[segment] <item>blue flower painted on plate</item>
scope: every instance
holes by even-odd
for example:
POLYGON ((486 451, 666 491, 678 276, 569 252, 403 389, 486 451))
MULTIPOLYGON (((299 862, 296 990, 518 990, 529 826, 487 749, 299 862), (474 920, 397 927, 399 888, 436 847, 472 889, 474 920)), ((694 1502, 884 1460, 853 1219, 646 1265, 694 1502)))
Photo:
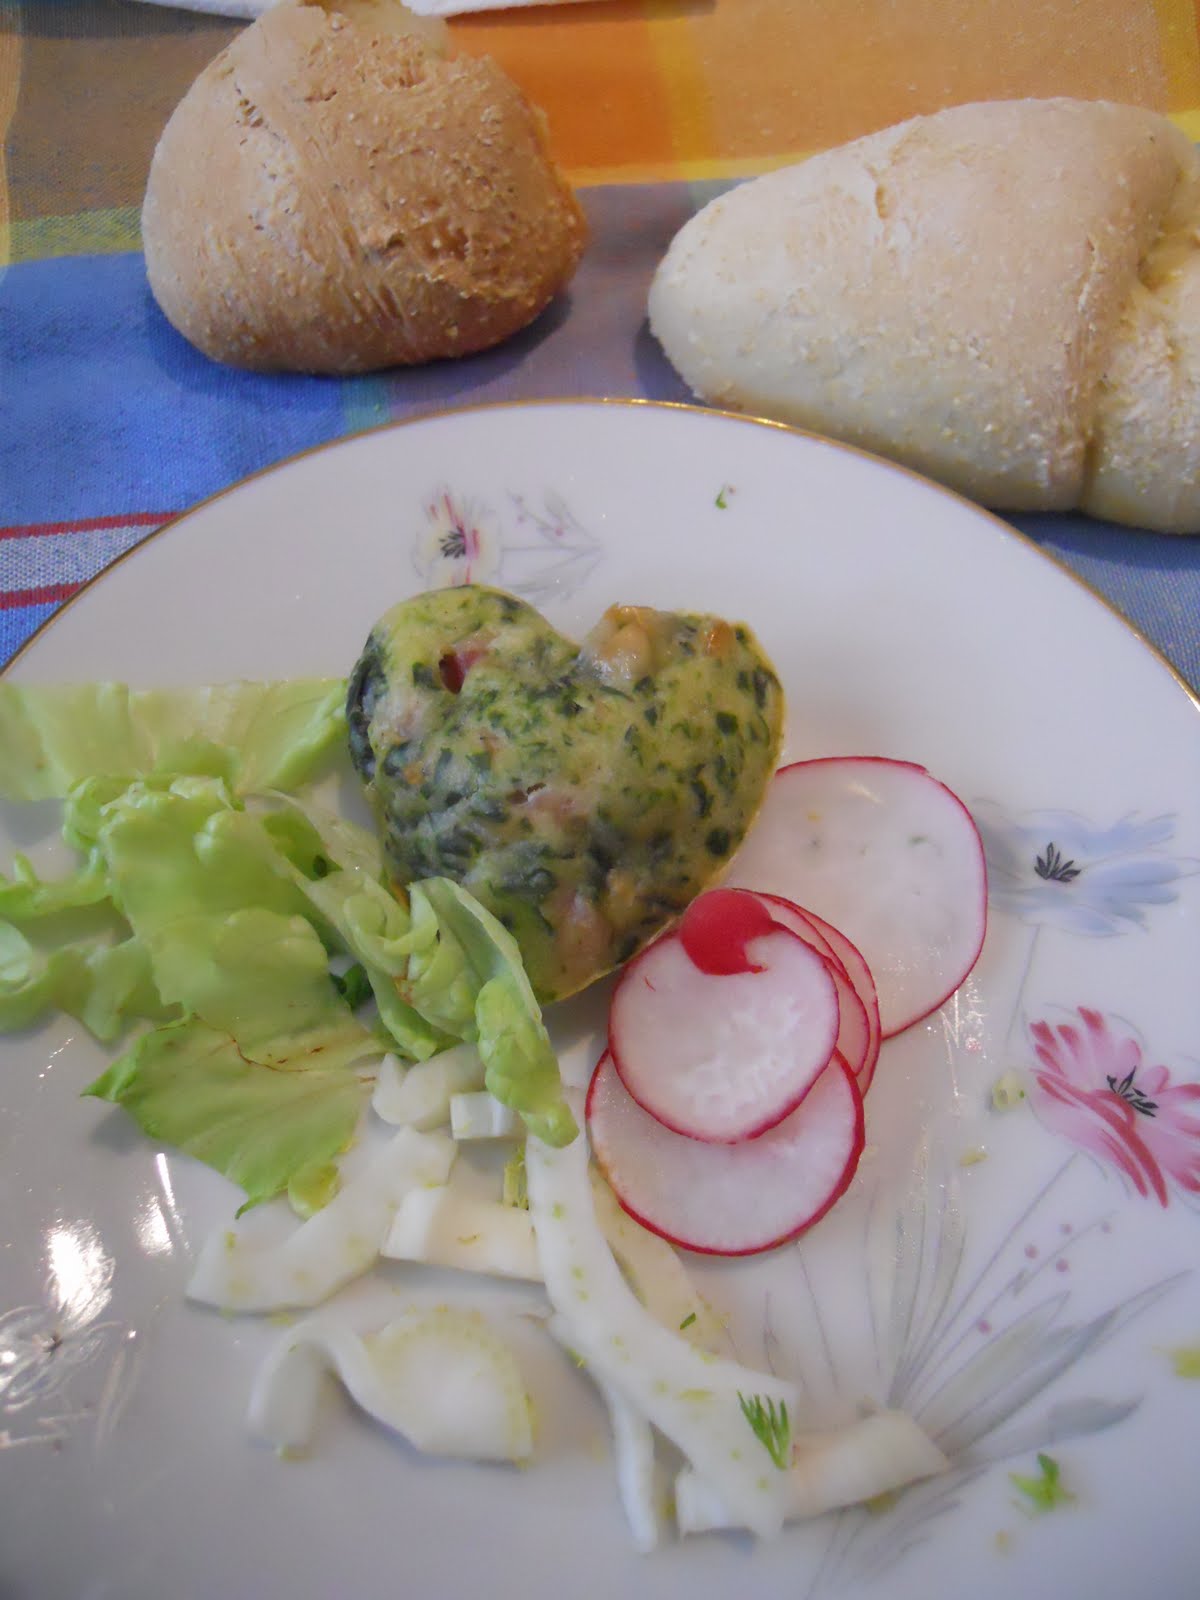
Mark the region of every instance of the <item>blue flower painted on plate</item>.
POLYGON ((1148 909, 1175 901, 1177 880, 1196 871, 1197 862, 1168 853, 1176 828, 1172 813, 1144 819, 1129 814, 1106 828, 1065 810, 1037 810, 1014 818, 990 803, 972 808, 986 849, 991 908, 1011 913, 1027 923, 1051 926, 1080 935, 1111 936, 1145 925, 1148 909))

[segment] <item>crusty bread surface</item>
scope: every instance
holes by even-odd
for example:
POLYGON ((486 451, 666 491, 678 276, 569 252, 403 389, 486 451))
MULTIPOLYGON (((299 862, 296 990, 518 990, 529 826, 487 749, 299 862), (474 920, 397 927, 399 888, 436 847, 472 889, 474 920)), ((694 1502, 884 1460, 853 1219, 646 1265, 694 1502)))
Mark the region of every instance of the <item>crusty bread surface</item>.
POLYGON ((253 369, 351 373, 465 354, 497 344, 531 322, 571 277, 585 245, 586 228, 578 203, 550 156, 542 116, 491 59, 448 58, 437 37, 391 27, 387 8, 361 4, 285 4, 266 12, 201 73, 168 122, 153 158, 143 209, 143 240, 150 287, 167 317, 186 338, 217 360, 253 369))
POLYGON ((650 325, 680 374, 699 396, 713 403, 797 424, 891 457, 999 510, 1086 509, 1100 516, 1166 531, 1200 530, 1200 157, 1181 131, 1153 112, 1115 104, 1057 99, 980 103, 919 117, 736 188, 711 203, 679 232, 660 266, 650 292, 650 325))

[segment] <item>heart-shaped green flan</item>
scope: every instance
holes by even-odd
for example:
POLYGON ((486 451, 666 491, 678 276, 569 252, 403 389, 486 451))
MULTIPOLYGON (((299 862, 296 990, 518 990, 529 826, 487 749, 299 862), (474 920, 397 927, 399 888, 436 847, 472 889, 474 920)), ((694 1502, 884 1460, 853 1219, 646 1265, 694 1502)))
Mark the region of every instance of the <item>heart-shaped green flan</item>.
POLYGON ((350 681, 347 707, 351 753, 375 811, 394 887, 437 874, 458 880, 514 933, 538 998, 546 1002, 572 993, 623 962, 667 924, 720 872, 752 822, 778 758, 784 698, 775 672, 747 627, 707 616, 614 605, 580 646, 562 636, 531 606, 495 589, 467 586, 428 592, 396 605, 375 625, 350 681))

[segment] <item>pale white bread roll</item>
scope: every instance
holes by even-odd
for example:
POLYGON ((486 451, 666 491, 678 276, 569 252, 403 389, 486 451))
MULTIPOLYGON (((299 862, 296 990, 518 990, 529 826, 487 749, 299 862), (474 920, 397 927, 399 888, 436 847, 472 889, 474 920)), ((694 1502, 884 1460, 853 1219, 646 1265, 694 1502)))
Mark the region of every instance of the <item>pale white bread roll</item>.
POLYGON ((997 509, 1085 509, 1103 517, 1163 531, 1200 532, 1200 158, 1184 135, 1155 113, 1111 103, 1057 99, 975 103, 911 120, 740 186, 710 204, 680 230, 656 273, 649 298, 650 327, 695 394, 715 404, 796 424, 889 456, 997 509))
POLYGON ((167 318, 190 341, 215 359, 254 369, 349 373, 470 353, 497 344, 533 320, 572 276, 586 242, 586 223, 573 193, 551 157, 542 116, 492 60, 448 56, 444 23, 414 17, 390 0, 322 0, 276 5, 245 30, 203 71, 172 114, 154 153, 142 213, 143 244, 150 287, 167 318))

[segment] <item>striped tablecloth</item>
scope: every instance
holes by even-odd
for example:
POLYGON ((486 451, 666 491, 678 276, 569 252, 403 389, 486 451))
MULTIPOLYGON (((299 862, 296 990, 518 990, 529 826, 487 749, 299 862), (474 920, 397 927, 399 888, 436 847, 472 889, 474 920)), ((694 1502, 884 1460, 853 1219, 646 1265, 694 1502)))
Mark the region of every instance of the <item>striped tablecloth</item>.
MULTIPOLYGON (((254 376, 210 364, 169 328, 150 299, 139 249, 138 215, 150 154, 173 104, 241 24, 126 0, 0 0, 0 662, 97 570, 172 515, 250 472, 311 445, 382 421, 451 404, 578 394, 688 398, 644 328, 645 289, 675 229, 720 186, 915 113, 978 98, 1062 93, 1133 101, 1162 110, 1200 139, 1200 54, 1195 0, 903 0, 611 0, 466 17, 451 24, 459 48, 494 55, 548 113, 555 151, 581 189, 594 239, 569 295, 515 342, 471 360, 350 380, 254 376)), ((1100 590, 1158 646, 1192 684, 1200 686, 1200 540, 1157 537, 1068 516, 1013 519, 1100 590)))

